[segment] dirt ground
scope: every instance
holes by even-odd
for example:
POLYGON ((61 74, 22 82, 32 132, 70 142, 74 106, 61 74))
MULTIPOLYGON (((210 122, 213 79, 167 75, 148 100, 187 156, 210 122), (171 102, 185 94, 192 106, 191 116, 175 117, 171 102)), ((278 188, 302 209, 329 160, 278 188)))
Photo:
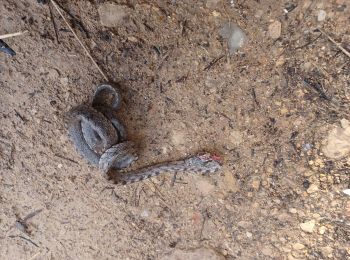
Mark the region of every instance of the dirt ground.
POLYGON ((0 159, 0 259, 175 259, 176 253, 190 253, 197 248, 210 248, 221 259, 350 259, 350 199, 342 190, 350 188, 350 129, 348 124, 350 101, 350 58, 316 28, 320 28, 346 50, 350 51, 350 4, 347 0, 313 1, 274 1, 270 0, 226 1, 217 0, 199 1, 112 1, 122 12, 118 25, 103 26, 97 9, 107 1, 97 0, 83 1, 59 0, 60 4, 77 19, 69 19, 75 30, 110 79, 120 84, 123 100, 120 118, 126 125, 130 139, 138 145, 139 157, 136 167, 182 158, 200 151, 214 151, 224 158, 224 170, 210 176, 179 175, 175 185, 171 186, 172 175, 164 175, 145 182, 123 186, 115 186, 107 182, 99 172, 80 157, 69 140, 63 118, 70 108, 90 99, 97 85, 104 81, 55 10, 35 0, 2 0, 0 7, 0 34, 28 30, 27 34, 5 40, 18 54, 12 58, 0 52, 0 159), (239 25, 247 35, 247 40, 239 51, 229 56, 227 41, 220 36, 220 30, 228 21, 239 25), (57 26, 58 42, 55 34, 52 16, 57 26))

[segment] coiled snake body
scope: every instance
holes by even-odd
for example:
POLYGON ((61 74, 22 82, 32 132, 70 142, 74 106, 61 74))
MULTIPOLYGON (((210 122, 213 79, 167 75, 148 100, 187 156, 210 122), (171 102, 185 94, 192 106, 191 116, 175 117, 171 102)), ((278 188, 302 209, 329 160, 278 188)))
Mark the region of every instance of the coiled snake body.
POLYGON ((121 99, 119 92, 110 85, 106 84, 102 84, 97 89, 93 97, 91 105, 81 105, 74 108, 67 113, 67 122, 69 135, 79 153, 92 164, 99 167, 104 173, 106 178, 116 183, 125 184, 143 180, 163 173, 194 172, 205 174, 215 172, 221 168, 219 157, 207 153, 187 158, 187 159, 159 164, 134 171, 123 172, 123 170, 131 165, 134 161, 138 159, 133 143, 127 140, 126 132, 122 123, 117 119, 116 110, 120 107, 121 99))

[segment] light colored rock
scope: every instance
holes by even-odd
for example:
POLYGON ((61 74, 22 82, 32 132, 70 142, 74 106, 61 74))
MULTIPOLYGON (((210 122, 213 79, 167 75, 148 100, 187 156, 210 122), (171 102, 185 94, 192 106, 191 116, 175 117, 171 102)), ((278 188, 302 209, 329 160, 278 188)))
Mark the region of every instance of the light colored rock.
POLYGON ((254 177, 251 182, 251 187, 255 190, 259 190, 260 186, 260 179, 258 177, 254 177))
POLYGON ((316 222, 315 220, 311 220, 300 224, 300 228, 305 232, 310 233, 312 233, 315 227, 316 222))
POLYGON ((222 185, 225 190, 232 192, 237 192, 239 190, 239 186, 236 179, 231 172, 227 171, 225 171, 224 179, 222 185))
POLYGON ((170 138, 171 141, 174 146, 180 146, 184 144, 185 144, 186 139, 185 136, 186 136, 185 133, 179 130, 172 130, 170 138))
POLYGON ((350 196, 350 189, 346 189, 342 191, 344 194, 350 196))
POLYGON ((339 159, 343 157, 344 157, 350 153, 350 123, 347 119, 342 119, 341 122, 341 126, 337 126, 332 129, 329 133, 327 137, 324 141, 324 145, 322 148, 324 155, 330 158, 335 159, 339 159))
POLYGON ((102 25, 108 27, 115 27, 119 26, 122 22, 122 21, 128 17, 127 10, 125 7, 112 3, 106 3, 99 5, 98 10, 98 11, 100 18, 100 20, 102 25))
POLYGON ((224 260, 225 258, 223 255, 219 254, 215 251, 213 249, 207 248, 200 248, 198 249, 191 250, 185 251, 186 250, 175 249, 172 253, 161 258, 159 259, 164 260, 180 260, 184 259, 189 260, 224 260))
POLYGON ((307 189, 307 193, 310 194, 311 194, 318 191, 319 190, 317 185, 315 184, 311 184, 309 188, 307 189))
POLYGON ((325 11, 323 10, 319 10, 317 17, 317 21, 319 22, 323 22, 326 18, 327 15, 325 11))
POLYGON ((60 81, 63 86, 67 86, 69 81, 70 80, 66 77, 62 77, 61 79, 60 77, 60 81))
POLYGON ((215 186, 208 181, 206 180, 200 180, 196 182, 196 186, 199 191, 203 194, 208 194, 212 192, 215 188, 215 186))
POLYGON ((273 250, 270 246, 266 246, 262 249, 262 253, 266 256, 268 256, 273 257, 274 255, 273 250))
POLYGON ((328 257, 331 257, 333 252, 333 248, 329 246, 325 246, 327 247, 322 247, 321 250, 322 254, 328 257))
POLYGON ((235 148, 233 147, 237 146, 243 142, 243 136, 241 132, 237 130, 233 130, 232 132, 231 130, 229 137, 229 141, 231 145, 230 146, 229 144, 230 148, 235 148))
POLYGON ((245 42, 246 42, 247 38, 245 34, 241 28, 237 25, 231 22, 227 22, 223 27, 220 32, 220 34, 223 38, 227 40, 230 54, 231 54, 235 53, 237 49, 241 48, 245 42))
POLYGON ((294 244, 293 245, 293 249, 296 250, 301 250, 305 248, 306 247, 302 244, 300 243, 296 243, 294 244))
POLYGON ((221 13, 215 10, 212 12, 212 15, 215 17, 217 17, 221 16, 221 13))
POLYGON ((253 234, 250 232, 246 232, 247 239, 248 238, 252 238, 253 234))
POLYGON ((277 21, 275 21, 269 25, 268 30, 269 35, 272 39, 276 39, 280 37, 282 28, 282 26, 281 22, 277 21))
POLYGON ((290 208, 289 211, 290 213, 295 214, 297 213, 297 210, 294 208, 290 208))
POLYGON ((327 228, 325 226, 321 226, 318 231, 319 234, 323 235, 325 233, 327 228))
POLYGON ((255 17, 260 19, 264 13, 263 10, 259 9, 260 10, 257 10, 254 16, 255 16, 255 17))

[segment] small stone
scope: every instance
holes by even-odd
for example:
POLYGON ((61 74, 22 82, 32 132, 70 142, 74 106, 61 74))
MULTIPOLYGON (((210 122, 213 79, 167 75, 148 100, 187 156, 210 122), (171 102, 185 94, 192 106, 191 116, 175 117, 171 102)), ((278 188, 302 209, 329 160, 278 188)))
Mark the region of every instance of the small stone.
POLYGON ((346 156, 350 153, 350 123, 347 119, 342 119, 340 123, 341 126, 337 126, 332 129, 329 133, 327 137, 324 141, 325 145, 322 147, 322 151, 327 157, 335 159, 339 159, 346 156))
POLYGON ((285 58, 282 54, 277 60, 276 62, 276 66, 282 66, 285 62, 285 58))
POLYGON ((350 196, 350 189, 346 189, 342 191, 344 194, 350 196))
POLYGON ((208 181, 206 180, 200 180, 196 182, 196 186, 199 191, 203 194, 208 194, 212 192, 215 188, 215 186, 208 181))
POLYGON ((63 86, 67 86, 69 81, 67 77, 62 77, 64 78, 60 78, 60 81, 63 86))
POLYGON ((243 30, 237 25, 230 22, 227 22, 223 27, 220 32, 220 34, 223 38, 227 40, 230 54, 231 54, 235 53, 237 49, 241 48, 246 41, 247 37, 243 30))
POLYGON ((232 130, 234 131, 231 131, 229 136, 230 148, 233 148, 237 146, 243 142, 243 137, 241 132, 236 130, 232 130))
POLYGON ((133 36, 129 36, 127 39, 131 42, 137 43, 138 41, 138 39, 137 38, 133 36))
POLYGON ((331 257, 333 252, 333 248, 329 246, 325 246, 327 247, 322 247, 321 250, 322 254, 328 257, 331 257))
POLYGON ((63 166, 62 164, 58 164, 57 166, 60 170, 63 166))
POLYGON ((171 138, 170 138, 173 145, 176 146, 180 146, 184 144, 185 144, 186 138, 185 139, 185 134, 181 131, 177 130, 173 130, 171 133, 171 138))
POLYGON ((307 193, 310 194, 311 194, 318 191, 318 186, 315 184, 311 184, 309 188, 307 189, 307 193))
POLYGON ((223 186, 225 190, 232 192, 237 192, 239 190, 240 186, 239 186, 237 181, 233 174, 230 172, 226 171, 224 176, 222 186, 223 186))
POLYGON ((259 178, 255 177, 251 182, 251 187, 255 190, 259 190, 260 186, 260 182, 259 178))
POLYGON ((252 238, 253 235, 251 234, 253 233, 247 232, 246 231, 246 235, 248 238, 252 238))
POLYGON ((313 232, 316 222, 315 220, 311 220, 300 224, 300 227, 304 232, 311 233, 313 232))
POLYGON ((297 210, 294 208, 290 208, 289 211, 290 213, 295 214, 297 213, 297 210))
POLYGON ((47 77, 51 79, 57 79, 60 75, 59 71, 56 69, 49 69, 48 72, 47 77))
POLYGON ((141 213, 140 216, 143 218, 148 218, 150 214, 148 209, 144 209, 141 213))
POLYGON ((296 250, 301 250, 305 248, 306 247, 302 244, 300 243, 296 243, 293 245, 293 249, 296 250))
POLYGON ((281 33, 282 26, 281 22, 277 21, 275 21, 269 25, 268 30, 269 36, 273 39, 278 39, 280 37, 281 33))
POLYGON ((262 249, 262 253, 266 256, 274 257, 272 256, 274 256, 272 248, 268 246, 266 246, 262 249))
POLYGON ((321 226, 318 231, 319 234, 323 235, 325 233, 327 228, 325 226, 321 226))
POLYGON ((122 6, 116 4, 110 3, 103 3, 105 4, 101 4, 98 8, 98 12, 100 17, 101 24, 104 26, 109 27, 118 27, 127 16, 126 8, 122 6))
POLYGON ((317 19, 318 22, 322 22, 326 19, 326 15, 327 15, 325 11, 323 10, 319 10, 318 14, 317 19))
POLYGON ((254 16, 255 18, 259 18, 260 19, 264 13, 263 10, 259 9, 260 10, 257 10, 254 16))
POLYGON ((215 10, 212 12, 212 14, 214 17, 218 17, 222 14, 221 13, 215 10))

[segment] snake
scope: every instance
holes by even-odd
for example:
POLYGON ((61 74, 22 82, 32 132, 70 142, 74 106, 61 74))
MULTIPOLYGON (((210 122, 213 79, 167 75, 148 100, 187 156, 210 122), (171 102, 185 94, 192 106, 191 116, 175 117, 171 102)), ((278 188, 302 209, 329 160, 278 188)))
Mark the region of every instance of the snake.
POLYGON ((101 84, 97 88, 90 103, 76 106, 67 112, 65 117, 68 130, 68 134, 78 153, 91 164, 97 167, 102 171, 105 178, 113 183, 125 185, 131 183, 142 181, 159 175, 165 173, 177 174, 183 172, 190 172, 202 174, 208 174, 216 172, 222 167, 221 156, 209 153, 201 153, 181 160, 164 162, 134 170, 129 169, 134 163, 139 158, 134 143, 128 140, 127 135, 126 128, 118 118, 117 112, 120 108, 122 99, 118 90, 110 84, 101 84))

